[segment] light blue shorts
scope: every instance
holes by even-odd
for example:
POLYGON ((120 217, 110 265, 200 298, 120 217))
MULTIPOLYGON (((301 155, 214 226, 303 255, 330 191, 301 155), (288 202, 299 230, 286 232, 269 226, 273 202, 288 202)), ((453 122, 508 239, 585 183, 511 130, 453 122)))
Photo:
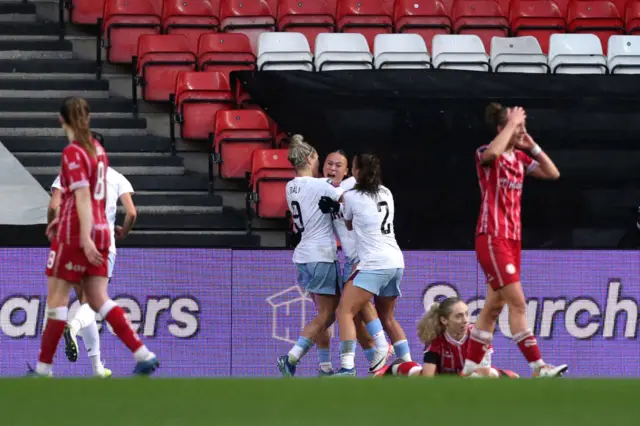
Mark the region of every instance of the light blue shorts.
POLYGON ((353 280, 353 285, 363 289, 377 296, 384 297, 396 297, 401 296, 400 285, 403 275, 404 268, 394 268, 392 269, 368 270, 359 270, 353 280))
POLYGON ((108 278, 111 279, 113 271, 115 264, 116 254, 109 252, 108 259, 108 278))
POLYGON ((355 264, 359 263, 359 259, 357 257, 354 259, 346 259, 344 265, 343 264, 342 276, 342 280, 340 290, 342 291, 344 284, 348 281, 351 276, 352 272, 352 269, 355 264))
POLYGON ((296 262, 298 284, 302 287, 309 293, 325 295, 337 295, 341 285, 338 270, 337 262, 313 262, 301 264, 296 262))

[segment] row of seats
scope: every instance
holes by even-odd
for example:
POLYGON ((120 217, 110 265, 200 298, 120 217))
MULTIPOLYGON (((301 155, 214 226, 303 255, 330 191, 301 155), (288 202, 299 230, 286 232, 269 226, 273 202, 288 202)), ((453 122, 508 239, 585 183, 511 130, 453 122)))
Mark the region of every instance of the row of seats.
MULTIPOLYGON (((605 50, 609 35, 640 32, 640 0, 628 0, 622 10, 614 2, 603 0, 571 0, 565 14, 555 0, 513 0, 502 7, 499 0, 454 0, 449 9, 443 0, 405 0, 387 1, 339 0, 336 6, 322 0, 278 0, 275 14, 265 0, 228 0, 217 3, 204 0, 166 0, 160 10, 148 0, 106 0, 104 4, 102 29, 108 60, 113 63, 129 63, 136 50, 138 37, 143 34, 184 34, 193 50, 197 50, 201 35, 216 31, 245 33, 255 54, 260 33, 276 31, 299 32, 306 36, 313 51, 316 36, 320 33, 333 32, 362 33, 373 50, 375 35, 386 33, 415 33, 421 35, 429 46, 434 35, 455 33, 479 35, 488 51, 492 36, 516 36, 531 35, 538 38, 544 52, 548 52, 547 39, 553 33, 576 32, 597 34, 601 39, 605 50)), ((78 18, 78 11, 90 4, 76 0, 72 15, 78 18)))

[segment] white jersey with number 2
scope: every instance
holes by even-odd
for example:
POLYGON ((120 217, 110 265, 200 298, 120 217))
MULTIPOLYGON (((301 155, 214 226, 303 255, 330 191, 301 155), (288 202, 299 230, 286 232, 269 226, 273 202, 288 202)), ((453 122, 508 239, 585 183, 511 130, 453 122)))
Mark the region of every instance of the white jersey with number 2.
POLYGON ((345 192, 344 197, 344 220, 352 221, 353 229, 357 236, 357 252, 360 261, 357 270, 372 270, 404 268, 404 260, 403 255, 396 241, 393 224, 395 209, 394 200, 390 190, 381 185, 378 193, 372 196, 361 192, 355 189, 345 192))
MULTIPOLYGON (((105 205, 106 217, 109 223, 110 229, 111 240, 109 252, 116 254, 115 233, 115 223, 117 211, 117 204, 120 196, 126 193, 134 193, 131 183, 121 174, 110 167, 108 167, 106 176, 107 190, 105 205)), ((61 190, 60 176, 58 175, 50 188, 61 190)))
POLYGON ((326 196, 338 201, 344 190, 333 186, 330 179, 309 177, 297 177, 287 183, 286 188, 286 195, 288 206, 291 212, 295 227, 297 232, 301 232, 301 240, 294 252, 293 263, 335 262, 337 258, 337 245, 333 231, 331 215, 322 213, 319 208, 318 203, 321 197, 326 196))

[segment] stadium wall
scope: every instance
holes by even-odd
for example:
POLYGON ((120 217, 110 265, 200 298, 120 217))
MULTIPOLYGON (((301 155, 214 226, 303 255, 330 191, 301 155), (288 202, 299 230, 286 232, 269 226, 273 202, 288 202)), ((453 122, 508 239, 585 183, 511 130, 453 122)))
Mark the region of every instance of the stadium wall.
MULTIPOLYGON (((287 352, 302 327, 313 316, 313 305, 296 284, 290 251, 207 249, 120 249, 110 292, 129 313, 131 321, 161 360, 160 376, 274 376, 278 374, 275 364, 277 356, 287 352)), ((640 347, 638 343, 638 304, 640 300, 640 257, 637 252, 607 251, 524 251, 522 276, 528 298, 528 320, 539 337, 545 360, 570 364, 572 376, 640 376, 640 347)), ((38 353, 46 296, 44 269, 48 248, 2 248, 0 254, 0 376, 23 375, 27 362, 35 362, 38 353)), ((407 266, 397 315, 408 334, 414 359, 421 360, 422 347, 415 336, 415 323, 435 298, 457 294, 466 300, 475 314, 482 305, 485 285, 473 251, 409 251, 404 253, 407 266)), ((501 317, 495 342, 494 365, 528 374, 528 368, 515 346, 502 333, 509 335, 506 311, 501 317)), ((101 327, 103 359, 116 375, 129 375, 133 366, 132 357, 110 332, 101 327)), ((88 375, 91 369, 83 353, 76 365, 68 363, 60 346, 56 359, 55 375, 88 375)), ((301 375, 314 375, 317 367, 316 355, 313 349, 299 369, 301 375)), ((337 341, 334 337, 333 363, 338 364, 337 341)), ((365 372, 363 356, 359 354, 360 371, 365 372)), ((73 302, 71 311, 77 310, 78 302, 73 302)))

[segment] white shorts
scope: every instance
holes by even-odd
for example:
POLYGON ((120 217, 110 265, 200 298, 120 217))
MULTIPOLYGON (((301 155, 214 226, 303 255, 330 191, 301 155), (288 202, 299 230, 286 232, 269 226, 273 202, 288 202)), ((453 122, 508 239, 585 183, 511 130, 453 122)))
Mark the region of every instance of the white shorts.
POLYGON ((108 278, 111 279, 115 263, 116 258, 116 254, 112 252, 109 252, 108 259, 108 278))

